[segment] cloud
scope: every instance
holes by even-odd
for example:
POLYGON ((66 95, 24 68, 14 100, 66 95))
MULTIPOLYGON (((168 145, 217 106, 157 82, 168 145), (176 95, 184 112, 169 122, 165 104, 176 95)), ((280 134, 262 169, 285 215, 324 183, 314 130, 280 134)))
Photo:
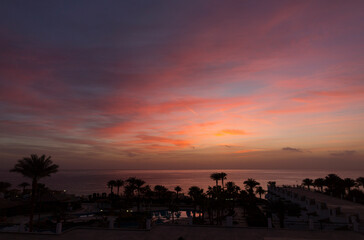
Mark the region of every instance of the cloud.
POLYGON ((352 156, 357 153, 356 152, 355 150, 346 150, 344 151, 338 152, 334 152, 330 154, 331 156, 338 157, 347 157, 352 156))
POLYGON ((286 147, 281 149, 284 151, 297 152, 304 152, 302 150, 297 148, 286 147))
MULTIPOLYGON (((190 146, 191 144, 191 142, 187 140, 183 140, 168 138, 155 136, 145 135, 139 135, 135 137, 141 139, 134 142, 141 143, 162 143, 171 144, 179 147, 183 147, 190 146)), ((150 146, 157 147, 161 147, 161 146, 157 144, 154 144, 150 146)))
POLYGON ((245 135, 249 134, 247 132, 243 130, 231 129, 225 129, 223 130, 222 130, 216 133, 215 136, 219 136, 232 135, 245 135))

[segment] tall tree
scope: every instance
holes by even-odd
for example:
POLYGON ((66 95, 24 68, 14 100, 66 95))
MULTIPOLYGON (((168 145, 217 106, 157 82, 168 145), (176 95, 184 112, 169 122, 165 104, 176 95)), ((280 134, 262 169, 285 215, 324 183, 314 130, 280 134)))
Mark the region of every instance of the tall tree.
POLYGON ((252 196, 254 195, 254 188, 259 185, 260 185, 260 183, 256 181, 256 180, 252 178, 248 178, 245 182, 244 180, 245 187, 249 194, 252 196))
POLYGON ((196 186, 191 186, 188 193, 191 198, 192 198, 194 206, 193 218, 195 218, 195 214, 196 212, 197 206, 200 202, 203 196, 203 189, 200 188, 196 186))
POLYGON ((117 194, 119 197, 119 192, 120 186, 121 188, 124 184, 124 181, 120 179, 116 180, 115 181, 115 185, 117 188, 117 194))
POLYGON ((314 185, 313 184, 313 180, 308 178, 306 178, 302 180, 302 185, 307 186, 308 190, 310 190, 310 186, 314 185))
POLYGON ((181 190, 183 189, 179 186, 177 186, 173 189, 176 191, 176 198, 178 201, 178 196, 179 192, 183 191, 181 190))
POLYGON ((113 195, 113 189, 116 185, 116 181, 115 180, 111 180, 107 182, 107 187, 110 188, 110 192, 111 190, 110 194, 113 195))
POLYGON ((356 183, 357 181, 358 186, 362 186, 364 189, 364 177, 359 177, 356 179, 356 183))
POLYGON ((29 231, 32 232, 33 230, 33 221, 35 204, 38 181, 42 178, 49 176, 54 173, 58 171, 59 166, 53 163, 50 156, 48 158, 44 155, 39 157, 35 154, 33 154, 29 157, 25 157, 17 162, 14 167, 14 168, 9 171, 14 172, 20 173, 24 176, 30 178, 32 181, 32 186, 31 207, 31 211, 29 221, 29 231))
POLYGON ((263 193, 264 194, 267 192, 260 186, 256 188, 256 193, 259 194, 260 200, 263 193))
POLYGON ((334 174, 328 174, 325 178, 325 185, 327 186, 328 190, 328 191, 334 195, 338 195, 342 194, 345 189, 344 190, 343 183, 343 179, 341 179, 338 175, 334 174))
POLYGON ((351 188, 355 187, 356 183, 354 179, 349 178, 345 178, 343 181, 344 186, 348 193, 349 195, 351 191, 351 188))
POLYGON ((164 197, 168 190, 165 186, 161 185, 155 185, 154 190, 157 193, 159 201, 162 198, 160 197, 164 197))
POLYGON ((145 184, 145 181, 141 179, 139 179, 135 177, 131 177, 126 180, 126 181, 128 184, 127 188, 131 190, 134 194, 134 191, 137 191, 137 210, 139 213, 140 209, 140 195, 143 189, 143 185, 145 184))
POLYGON ((319 188, 321 192, 323 192, 323 188, 325 185, 325 180, 322 178, 318 178, 314 180, 313 185, 318 188, 319 188))
POLYGON ((220 173, 219 174, 219 178, 221 179, 222 183, 222 189, 224 189, 224 180, 227 179, 227 174, 223 172, 222 172, 220 173))
POLYGON ((216 181, 216 187, 218 187, 218 182, 220 179, 220 174, 218 173, 212 173, 210 176, 211 179, 215 181, 216 181))

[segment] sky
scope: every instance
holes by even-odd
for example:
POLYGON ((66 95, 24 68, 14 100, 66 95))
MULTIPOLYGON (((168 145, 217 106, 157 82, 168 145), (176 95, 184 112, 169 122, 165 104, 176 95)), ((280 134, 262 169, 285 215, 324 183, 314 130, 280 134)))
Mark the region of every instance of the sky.
POLYGON ((203 169, 223 168, 228 169, 286 169, 364 169, 364 1, 229 1, 188 0, 184 1, 29 1, 5 0, 0 2, 0 169, 10 169, 17 160, 34 153, 49 155, 63 169, 203 169))

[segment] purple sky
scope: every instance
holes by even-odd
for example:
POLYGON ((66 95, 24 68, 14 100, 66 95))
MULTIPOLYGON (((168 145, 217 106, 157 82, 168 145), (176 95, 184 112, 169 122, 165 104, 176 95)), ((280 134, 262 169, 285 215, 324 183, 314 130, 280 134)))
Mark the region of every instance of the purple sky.
POLYGON ((50 155, 62 168, 138 168, 144 169, 217 168, 269 168, 364 169, 364 1, 119 1, 9 1, 0 1, 0 169, 10 168, 20 158, 33 153, 50 155))

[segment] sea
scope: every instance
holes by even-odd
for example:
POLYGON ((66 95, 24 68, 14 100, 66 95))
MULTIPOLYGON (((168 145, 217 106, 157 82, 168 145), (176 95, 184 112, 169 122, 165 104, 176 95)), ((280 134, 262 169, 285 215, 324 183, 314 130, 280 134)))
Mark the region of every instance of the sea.
MULTIPOLYGON (((95 193, 111 192, 107 187, 107 181, 119 179, 125 180, 129 177, 135 177, 140 178, 153 187, 156 185, 163 185, 172 191, 177 184, 183 188, 182 192, 187 193, 190 186, 198 186, 206 190, 210 186, 214 186, 216 182, 209 178, 212 172, 223 172, 227 173, 227 178, 224 182, 232 181, 243 189, 244 185, 243 183, 247 178, 252 178, 259 182, 262 187, 266 189, 268 181, 276 181, 277 185, 294 185, 301 184, 304 178, 314 178, 324 177, 330 173, 334 173, 343 178, 349 177, 355 179, 360 176, 364 176, 363 171, 347 170, 334 171, 316 170, 278 170, 274 169, 270 170, 264 169, 223 169, 189 170, 104 170, 97 169, 93 170, 62 170, 48 177, 43 178, 40 182, 45 184, 49 189, 66 191, 67 193, 86 196, 95 193)), ((24 178, 20 174, 9 172, 9 170, 0 170, 0 181, 10 182, 13 188, 17 188, 18 185, 24 181, 30 183, 30 179, 24 178)))

